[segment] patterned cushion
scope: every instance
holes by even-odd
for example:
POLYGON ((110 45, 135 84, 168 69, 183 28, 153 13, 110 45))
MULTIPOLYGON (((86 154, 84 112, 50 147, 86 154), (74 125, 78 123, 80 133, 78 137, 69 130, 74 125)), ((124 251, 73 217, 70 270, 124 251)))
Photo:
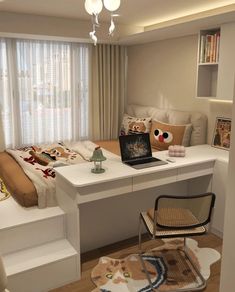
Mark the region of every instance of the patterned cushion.
POLYGON ((163 123, 159 121, 153 121, 152 124, 150 136, 151 146, 159 150, 167 150, 170 145, 178 145, 189 146, 190 138, 191 136, 192 126, 191 124, 183 125, 176 125, 163 123))
POLYGON ((0 177, 0 201, 7 199, 9 196, 10 198, 10 195, 9 191, 8 191, 6 186, 2 179, 0 177))
POLYGON ((60 165, 65 164, 63 165, 75 164, 79 162, 84 160, 84 159, 81 155, 74 151, 68 148, 62 143, 55 143, 53 144, 35 145, 15 150, 17 151, 21 151, 22 155, 22 157, 26 158, 25 162, 26 161, 30 163, 33 161, 41 165, 46 166, 57 167, 55 166, 60 165))
POLYGON ((126 114, 124 114, 120 132, 120 135, 125 135, 142 133, 146 133, 150 132, 151 126, 151 119, 150 117, 146 118, 138 118, 130 116, 126 114))
POLYGON ((160 121, 164 123, 179 125, 192 124, 192 131, 190 141, 190 146, 204 144, 206 143, 207 131, 207 116, 202 113, 191 111, 183 111, 168 109, 164 109, 155 107, 140 105, 130 104, 126 106, 126 113, 132 116, 143 117, 150 117, 154 120, 160 121))

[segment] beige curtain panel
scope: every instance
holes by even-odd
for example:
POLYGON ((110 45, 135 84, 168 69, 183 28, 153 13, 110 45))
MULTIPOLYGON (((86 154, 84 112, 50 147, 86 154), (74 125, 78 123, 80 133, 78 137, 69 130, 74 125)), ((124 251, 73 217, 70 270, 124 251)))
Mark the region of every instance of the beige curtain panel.
POLYGON ((97 46, 93 46, 92 51, 92 69, 91 100, 90 98, 91 106, 91 121, 92 140, 101 140, 118 139, 120 124, 124 110, 125 81, 126 63, 126 51, 125 47, 116 45, 98 44, 97 46))

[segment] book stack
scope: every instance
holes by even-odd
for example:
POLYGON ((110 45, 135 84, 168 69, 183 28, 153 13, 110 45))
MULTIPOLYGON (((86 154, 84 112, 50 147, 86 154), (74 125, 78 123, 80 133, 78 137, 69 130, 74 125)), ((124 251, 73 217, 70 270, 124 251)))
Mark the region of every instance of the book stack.
POLYGON ((217 63, 219 59, 219 51, 220 37, 220 33, 221 32, 217 31, 213 33, 204 34, 206 35, 201 35, 200 44, 200 63, 217 63))

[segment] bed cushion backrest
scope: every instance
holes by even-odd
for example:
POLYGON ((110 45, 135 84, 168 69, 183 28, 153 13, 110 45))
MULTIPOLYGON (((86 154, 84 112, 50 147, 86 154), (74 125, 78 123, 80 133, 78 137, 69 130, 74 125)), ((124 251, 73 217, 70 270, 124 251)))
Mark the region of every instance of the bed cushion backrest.
POLYGON ((192 132, 190 140, 190 146, 198 145, 206 143, 207 129, 207 116, 202 113, 190 111, 183 111, 167 109, 160 109, 155 107, 136 105, 132 104, 127 106, 126 111, 129 115, 136 117, 153 117, 151 118, 166 123, 178 125, 187 124, 192 124, 192 132))

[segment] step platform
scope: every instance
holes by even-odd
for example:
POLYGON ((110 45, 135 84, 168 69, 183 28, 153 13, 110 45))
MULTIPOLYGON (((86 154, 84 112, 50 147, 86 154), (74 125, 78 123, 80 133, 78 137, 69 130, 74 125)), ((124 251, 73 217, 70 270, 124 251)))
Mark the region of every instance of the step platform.
POLYGON ((40 209, 36 207, 26 208, 20 206, 12 197, 0 202, 0 212, 1 216, 0 225, 0 253, 2 257, 8 278, 8 289, 12 292, 40 292, 49 290, 77 280, 77 266, 79 262, 77 251, 72 246, 66 238, 65 221, 65 215, 63 211, 60 207, 55 207, 40 209))

